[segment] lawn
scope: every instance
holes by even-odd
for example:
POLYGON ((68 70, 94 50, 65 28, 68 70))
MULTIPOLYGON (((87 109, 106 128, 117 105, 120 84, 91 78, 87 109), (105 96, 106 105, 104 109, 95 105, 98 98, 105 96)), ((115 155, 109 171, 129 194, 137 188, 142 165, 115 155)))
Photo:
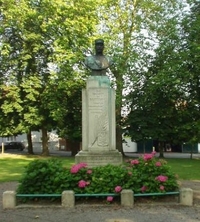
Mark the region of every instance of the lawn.
POLYGON ((63 165, 70 168, 70 166, 74 164, 74 158, 70 157, 43 157, 36 155, 17 155, 7 154, 1 155, 0 153, 0 182, 14 181, 18 181, 21 177, 24 171, 26 166, 32 161, 36 159, 58 158, 63 162, 63 165))
MULTIPOLYGON (((63 165, 70 168, 74 163, 74 158, 72 157, 43 157, 35 155, 26 155, 28 156, 22 155, 17 155, 7 154, 1 155, 0 153, 0 182, 14 181, 18 181, 21 177, 25 169, 25 166, 31 162, 32 161, 39 158, 59 158, 63 163, 63 165)), ((166 160, 174 173, 176 173, 179 177, 179 179, 188 180, 200 180, 200 159, 166 159, 166 160)))
POLYGON ((171 167, 172 171, 176 173, 179 177, 179 179, 188 180, 200 180, 200 159, 166 159, 166 162, 167 160, 169 166, 171 167))

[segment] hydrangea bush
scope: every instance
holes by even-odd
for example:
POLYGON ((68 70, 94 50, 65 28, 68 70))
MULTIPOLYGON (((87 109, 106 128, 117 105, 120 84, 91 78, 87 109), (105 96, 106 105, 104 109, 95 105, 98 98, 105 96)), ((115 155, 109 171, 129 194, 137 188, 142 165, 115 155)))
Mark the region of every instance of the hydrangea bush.
MULTIPOLYGON (((137 159, 133 159, 127 160, 125 164, 118 166, 110 165, 88 168, 86 163, 75 164, 69 169, 64 168, 59 160, 50 160, 46 161, 42 160, 38 160, 34 161, 29 164, 18 188, 17 193, 28 193, 32 194, 39 193, 62 193, 63 190, 73 190, 74 192, 79 194, 84 193, 90 194, 115 193, 119 193, 124 189, 130 189, 134 191, 134 193, 152 193, 176 191, 178 188, 177 179, 174 173, 173 173, 165 160, 160 160, 155 157, 155 152, 143 155, 137 159)), ((108 196, 106 201, 112 202, 113 198, 112 196, 108 196)))

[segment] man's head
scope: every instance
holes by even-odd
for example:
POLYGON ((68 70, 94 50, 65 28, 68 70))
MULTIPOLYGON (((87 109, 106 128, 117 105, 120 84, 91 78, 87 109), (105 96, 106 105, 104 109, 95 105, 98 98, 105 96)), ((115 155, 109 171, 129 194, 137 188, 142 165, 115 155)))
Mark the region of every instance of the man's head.
POLYGON ((104 40, 102 39, 96 39, 95 42, 95 50, 97 55, 102 55, 103 54, 104 46, 104 40))

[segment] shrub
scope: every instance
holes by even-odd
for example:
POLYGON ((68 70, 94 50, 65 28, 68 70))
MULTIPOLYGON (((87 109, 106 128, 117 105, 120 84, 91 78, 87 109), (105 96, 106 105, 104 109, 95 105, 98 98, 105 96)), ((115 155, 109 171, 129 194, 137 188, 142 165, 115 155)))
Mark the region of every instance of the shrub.
MULTIPOLYGON (((94 194, 103 193, 119 193, 123 189, 130 189, 134 191, 134 193, 142 193, 146 192, 149 193, 174 191, 178 190, 178 186, 176 178, 174 174, 168 166, 166 161, 155 158, 153 153, 151 154, 146 154, 135 160, 129 160, 124 164, 119 166, 109 165, 96 167, 89 169, 85 163, 80 163, 73 166, 69 169, 64 168, 59 160, 55 159, 44 161, 46 160, 35 160, 29 164, 22 179, 17 191, 19 193, 29 193, 33 194, 42 193, 62 193, 63 190, 72 190, 76 193, 96 193, 94 194)), ((110 202, 112 198, 108 198, 110 202)))
POLYGON ((64 171, 62 164, 59 160, 55 159, 50 159, 52 160, 35 160, 29 164, 26 168, 24 175, 23 175, 17 190, 18 193, 29 194, 42 194, 40 193, 47 194, 58 193, 62 192, 62 184, 70 174, 70 172, 66 171, 64 171))
POLYGON ((148 192, 148 193, 165 192, 176 191, 178 188, 177 179, 174 173, 173 173, 165 160, 160 160, 154 157, 155 153, 150 153, 152 154, 145 154, 136 160, 131 160, 127 161, 127 167, 129 171, 130 176, 126 183, 124 188, 128 189, 132 189, 135 193, 141 193, 148 192))

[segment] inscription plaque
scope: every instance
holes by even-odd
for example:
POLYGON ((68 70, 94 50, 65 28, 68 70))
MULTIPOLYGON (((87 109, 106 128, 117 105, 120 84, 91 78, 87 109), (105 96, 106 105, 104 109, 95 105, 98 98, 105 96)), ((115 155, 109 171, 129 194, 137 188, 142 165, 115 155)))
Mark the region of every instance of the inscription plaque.
POLYGON ((89 89, 88 98, 88 104, 89 124, 89 136, 90 134, 89 143, 89 148, 98 147, 105 147, 109 145, 109 130, 108 109, 108 96, 107 89, 89 89))

